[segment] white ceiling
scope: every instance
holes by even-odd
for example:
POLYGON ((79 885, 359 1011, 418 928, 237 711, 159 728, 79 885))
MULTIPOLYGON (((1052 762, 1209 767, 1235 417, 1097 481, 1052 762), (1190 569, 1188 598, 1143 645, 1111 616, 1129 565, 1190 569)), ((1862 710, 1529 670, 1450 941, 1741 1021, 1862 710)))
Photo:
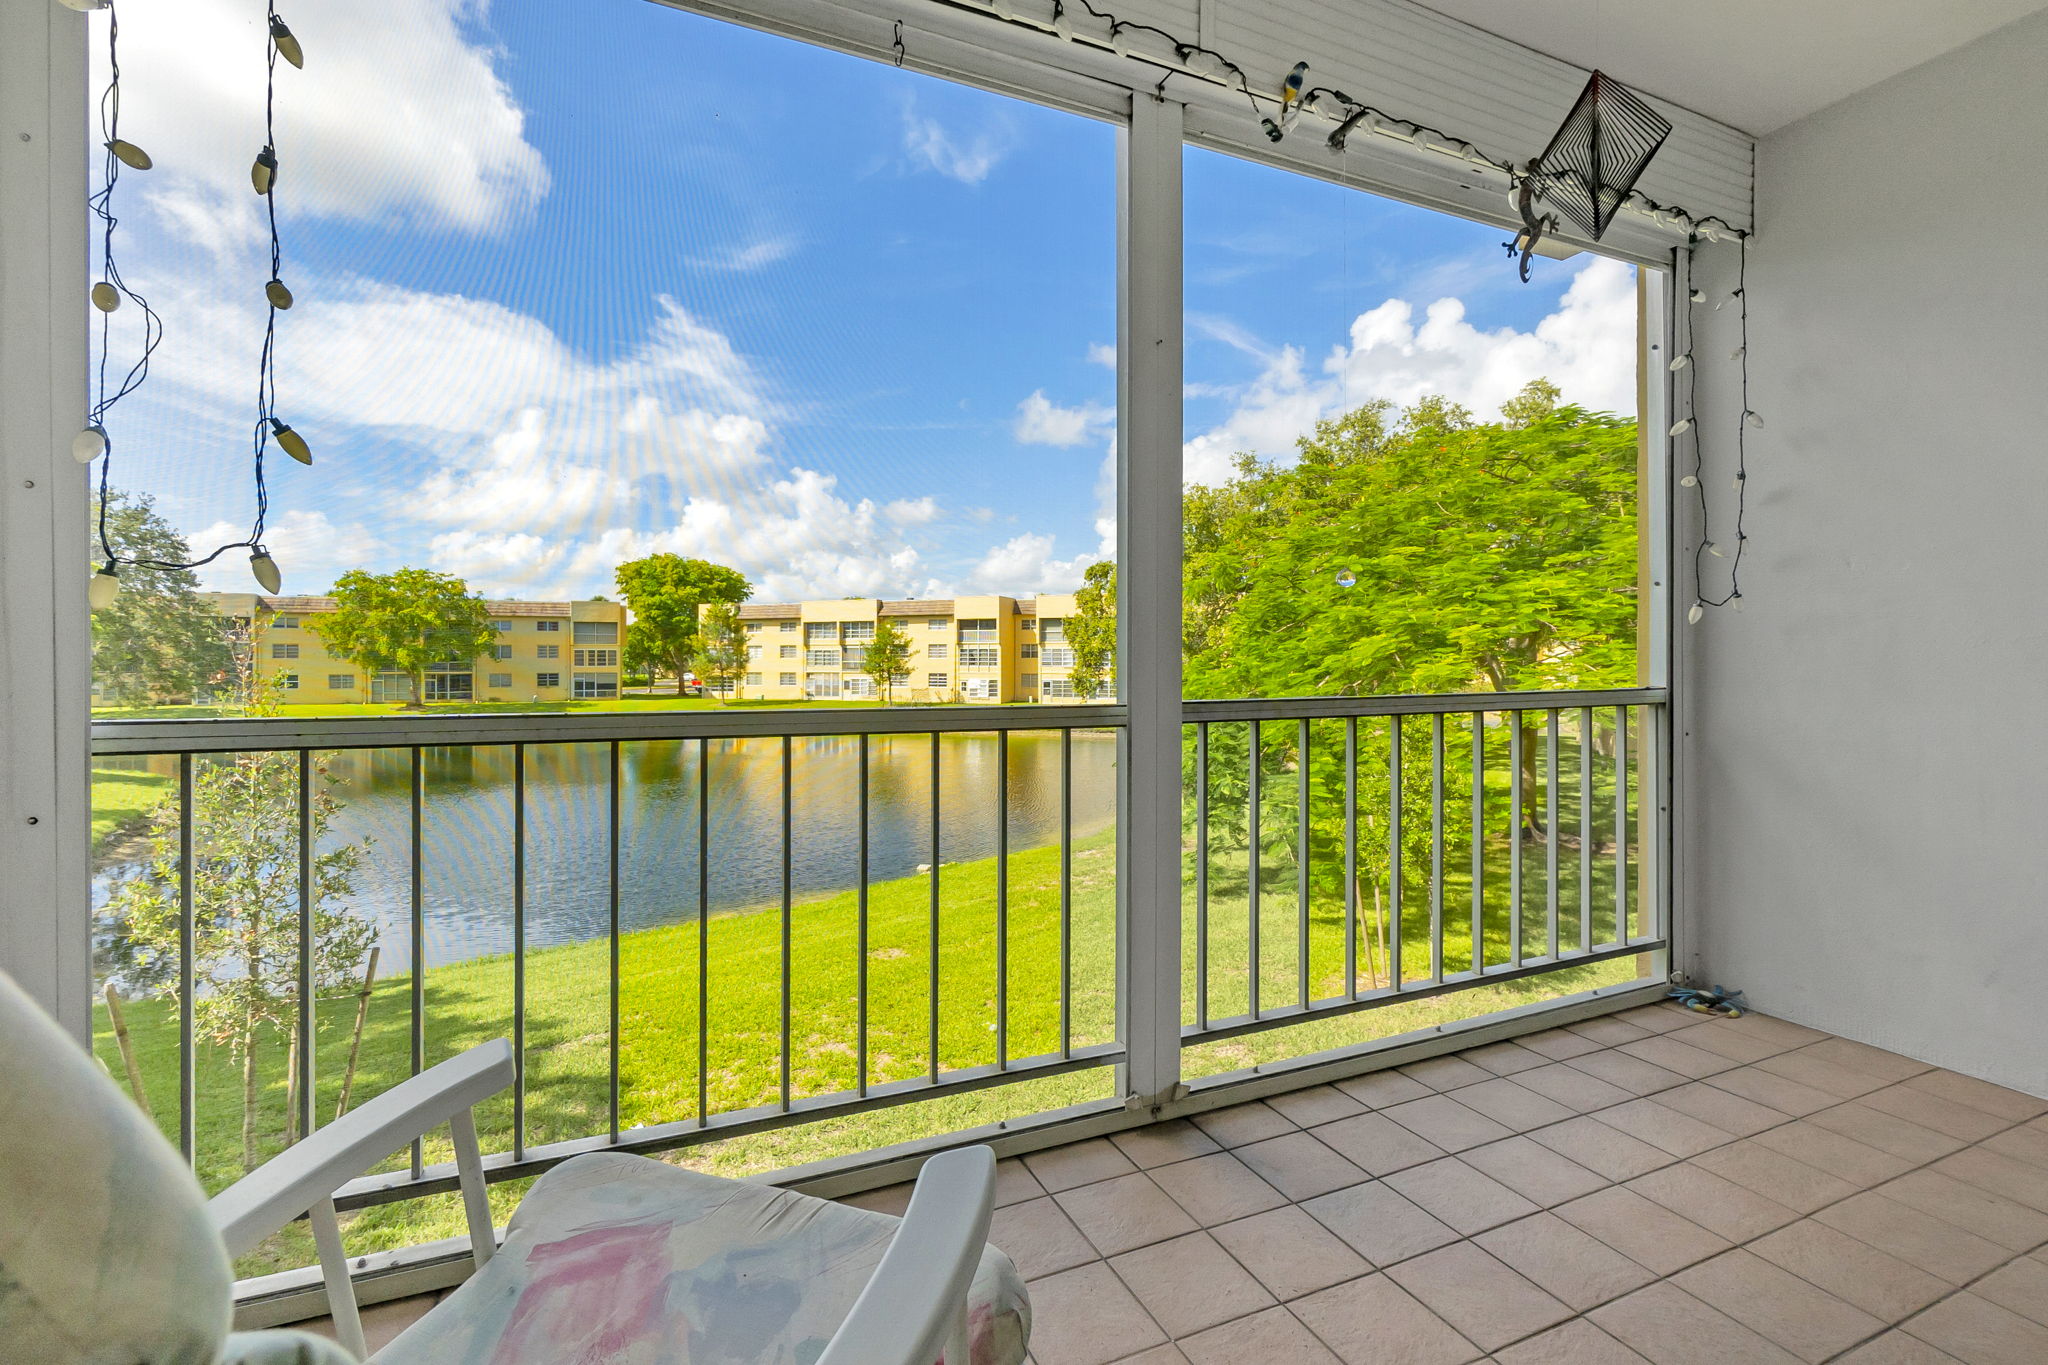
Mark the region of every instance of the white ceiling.
POLYGON ((1429 8, 1576 65, 1600 68, 1631 85, 1752 134, 1762 135, 2047 6, 2044 0, 1687 0, 1419 0, 1429 8))

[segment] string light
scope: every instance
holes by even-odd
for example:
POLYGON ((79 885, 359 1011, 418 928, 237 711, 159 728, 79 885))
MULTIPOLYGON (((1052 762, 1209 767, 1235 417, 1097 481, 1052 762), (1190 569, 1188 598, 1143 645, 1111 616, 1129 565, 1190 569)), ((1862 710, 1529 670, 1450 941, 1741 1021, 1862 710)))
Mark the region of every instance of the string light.
POLYGON ((280 56, 295 68, 303 68, 304 48, 275 10, 268 11, 265 59, 265 142, 252 167, 252 186, 265 201, 270 245, 270 269, 264 292, 268 309, 260 358, 252 454, 255 512, 249 535, 190 561, 123 559, 112 546, 108 523, 111 494, 111 442, 107 433, 107 414, 146 380, 153 356, 164 335, 161 320, 147 301, 121 276, 116 251, 115 191, 123 167, 146 171, 154 163, 138 145, 120 136, 119 23, 113 0, 60 0, 72 9, 107 11, 108 82, 99 105, 104 150, 102 188, 88 199, 88 209, 100 224, 104 278, 91 288, 91 301, 103 316, 94 397, 85 426, 72 441, 72 454, 81 464, 100 459, 97 536, 104 561, 89 581, 88 601, 95 610, 111 604, 118 594, 121 565, 181 572, 209 564, 231 549, 248 548, 252 575, 267 593, 282 589, 281 570, 262 542, 269 505, 264 461, 271 440, 300 464, 312 464, 310 444, 276 414, 276 314, 292 306, 293 295, 282 279, 282 253, 274 194, 277 177, 275 130, 276 66, 280 56), (110 388, 111 339, 107 317, 125 301, 133 303, 143 314, 141 353, 126 374, 110 388))
MULTIPOLYGON (((1704 457, 1697 434, 1693 442, 1693 470, 1681 483, 1698 491, 1701 522, 1701 543, 1694 553, 1695 602, 1688 614, 1688 622, 1698 623, 1707 607, 1729 606, 1741 611, 1740 572, 1747 545, 1746 522, 1747 479, 1746 432, 1763 429, 1763 418, 1749 405, 1748 316, 1746 278, 1748 238, 1738 240, 1738 286, 1714 307, 1732 300, 1739 305, 1740 342, 1730 353, 1731 361, 1740 365, 1741 419, 1735 424, 1735 471, 1730 485, 1736 494, 1732 553, 1711 537, 1711 510, 1701 478, 1704 457), (1707 555, 1728 560, 1728 592, 1717 597, 1705 591, 1703 572, 1704 559, 1707 555)), ((1696 379, 1689 375, 1685 402, 1688 419, 1696 410, 1696 379)), ((1692 308, 1686 311, 1687 347, 1691 348, 1693 331, 1692 308)), ((1704 291, 1694 287, 1687 296, 1694 305, 1704 300, 1704 291)), ((1754 215, 1754 154, 1752 150, 1751 210, 1754 215)))

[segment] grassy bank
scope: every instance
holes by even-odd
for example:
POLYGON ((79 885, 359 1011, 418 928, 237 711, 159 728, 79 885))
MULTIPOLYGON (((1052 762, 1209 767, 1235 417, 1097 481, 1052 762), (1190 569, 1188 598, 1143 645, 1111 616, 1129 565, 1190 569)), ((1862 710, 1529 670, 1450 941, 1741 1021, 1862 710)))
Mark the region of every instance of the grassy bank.
MULTIPOLYGON (((704 1112, 714 1115, 775 1101, 780 1090, 782 915, 774 908, 715 916, 706 923, 706 1033, 698 1035, 698 926, 693 922, 623 935, 619 948, 620 1122, 623 1128, 697 1118, 699 1046, 705 1054, 704 1112)), ((944 1071, 996 1060, 998 941, 1007 955, 1010 984, 1001 1019, 1012 1059, 1059 1048, 1060 914, 1058 849, 1041 847, 1012 854, 1005 934, 999 939, 993 859, 940 869, 938 1066, 944 1071)), ((608 1127, 610 945, 602 940, 530 950, 525 963, 526 1141, 531 1145, 603 1133, 608 1127)), ((730 1174, 776 1168, 1109 1095, 1113 1076, 1101 1068, 705 1144, 672 1158, 730 1174)), ((790 1091, 794 1098, 851 1089, 857 1081, 860 900, 850 891, 796 906, 791 915, 790 1091)), ((868 906, 867 1022, 872 1083, 924 1076, 934 1058, 928 1012, 932 933, 929 879, 915 876, 872 886, 868 906)), ((1188 1074, 1200 1075, 1411 1030, 1634 976, 1633 961, 1582 968, 1191 1048, 1188 1074)), ((1112 1041, 1115 1027, 1115 891, 1113 834, 1079 840, 1073 856, 1071 1022, 1076 1045, 1112 1041)), ((427 1061, 514 1031, 515 963, 504 955, 430 968, 423 983, 427 1061)), ((198 1173, 211 1191, 242 1174, 240 1065, 224 1047, 201 1045, 197 1078, 198 1173)), ((376 982, 357 1066, 354 1104, 410 1075, 410 976, 395 970, 376 982)), ((1212 871, 1209 986, 1212 1015, 1243 1009, 1250 925, 1243 885, 1212 871)), ((1266 1002, 1291 1001, 1297 965, 1292 870, 1281 865, 1262 878, 1260 978, 1266 1002)), ((169 1002, 137 1001, 126 1009, 160 1125, 176 1130, 177 1018, 169 1002)), ((453 1234, 462 1223, 453 1199, 435 1198, 368 1210, 352 1222, 350 1250, 369 1251, 453 1234)), ((333 1116, 357 1002, 348 996, 320 1001, 315 1106, 324 1121, 333 1116)), ((281 1149, 286 1113, 285 1043, 272 1037, 258 1055, 258 1160, 281 1149)), ((1341 990, 1344 965, 1343 906, 1312 900, 1309 966, 1316 995, 1341 990)), ((296 1226, 241 1263, 245 1275, 310 1261, 311 1241, 296 1226)), ((1429 916, 1421 903, 1400 917, 1407 977, 1427 974, 1429 916)), ((511 1100, 500 1096, 478 1113, 487 1150, 511 1146, 511 1100)), ((1506 952, 1506 904, 1488 922, 1489 959, 1506 952)), ((96 1045, 116 1077, 121 1063, 102 1009, 96 1045)), ((1184 997, 1195 995, 1193 910, 1188 908, 1184 997)), ((1469 875, 1444 882, 1448 902, 1469 894, 1469 875)), ((1541 892, 1525 886, 1524 914, 1541 914, 1541 892)), ((427 1141, 428 1161, 447 1159, 445 1139, 427 1141)), ((1505 868, 1505 841, 1486 860, 1505 868)), ((499 1192, 509 1210, 518 1189, 499 1192)))
POLYGON ((94 849, 98 850, 113 835, 138 828, 151 811, 170 794, 175 784, 171 777, 144 771, 103 769, 95 768, 91 774, 91 836, 94 849))

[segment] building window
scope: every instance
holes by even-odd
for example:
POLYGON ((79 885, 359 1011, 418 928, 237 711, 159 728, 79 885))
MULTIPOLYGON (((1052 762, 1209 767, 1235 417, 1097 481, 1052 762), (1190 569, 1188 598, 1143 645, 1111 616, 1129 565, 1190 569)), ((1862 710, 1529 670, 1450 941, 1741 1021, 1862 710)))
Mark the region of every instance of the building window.
POLYGON ((1020 629, 1024 631, 1033 631, 1036 625, 1035 618, 1026 617, 1021 619, 1020 624, 1020 629))
POLYGON ((876 624, 872 621, 842 622, 842 636, 845 641, 867 641, 873 638, 876 624))
POLYGON ((806 675, 805 688, 807 695, 816 698, 837 698, 840 694, 840 679, 838 673, 810 673, 806 675))
POLYGON ((513 656, 513 646, 503 644, 492 647, 492 658, 499 660, 510 660, 513 656))
POLYGON ((574 649, 573 654, 573 664, 578 667, 617 667, 619 651, 613 649, 574 649))
POLYGON ((329 675, 327 679, 327 685, 330 690, 353 690, 356 685, 355 674, 342 674, 340 675, 329 675))
POLYGON ((762 627, 762 623, 755 621, 749 621, 744 623, 744 629, 746 633, 751 635, 760 633, 762 627))
POLYGON ((1039 647, 1035 644, 1029 643, 1019 645, 1019 654, 1021 659, 1037 659, 1039 647))
POLYGON ((960 652, 959 661, 963 667, 990 668, 1000 666, 1000 651, 998 647, 984 646, 977 647, 963 647, 960 652))
POLYGON ((539 688, 557 688, 561 685, 559 672, 542 672, 535 675, 535 685, 539 688))
POLYGON ((299 674, 295 673, 284 673, 279 675, 281 686, 286 690, 295 690, 299 688, 299 674))
POLYGON ((1043 622, 1040 629, 1040 637, 1041 641, 1048 644, 1065 641, 1064 626, 1064 619, 1048 619, 1043 622))
POLYGON ((370 699, 371 703, 403 702, 410 701, 412 696, 412 686, 410 677, 406 673, 386 671, 373 677, 370 686, 370 699))
POLYGON ((933 643, 928 645, 927 652, 928 658, 936 660, 945 660, 948 656, 948 645, 943 643, 933 643))
POLYGON ((425 680, 425 701, 465 701, 473 699, 473 672, 465 665, 454 663, 438 663, 429 666, 425 680))
POLYGON ((836 622, 806 623, 804 634, 807 645, 820 644, 836 644, 838 640, 838 626, 836 622))
POLYGON ((784 687, 797 687, 798 679, 797 674, 793 672, 783 672, 778 674, 778 685, 784 687))
POLYGON ((572 695, 577 699, 615 698, 618 694, 617 678, 615 674, 574 674, 572 678, 572 695))
POLYGON ((927 677, 927 686, 932 689, 945 690, 948 686, 948 673, 929 673, 927 677))
POLYGON ((1074 662, 1074 653, 1071 649, 1046 647, 1042 652, 1041 661, 1046 668, 1071 668, 1074 662))
POLYGON ((1044 696, 1059 698, 1072 698, 1077 695, 1070 678, 1046 678, 1042 684, 1042 692, 1044 696))
POLYGON ((508 673, 491 673, 489 677, 488 686, 495 689, 508 689, 512 686, 513 680, 512 675, 508 673))
POLYGON ((560 655, 560 644, 544 643, 537 646, 536 653, 538 659, 558 659, 560 655))
POLYGON ((864 668, 866 647, 846 647, 841 652, 841 668, 847 671, 856 671, 864 668))
POLYGON ((999 682, 996 678, 971 678, 964 680, 963 687, 965 696, 971 700, 1000 700, 999 682))
POLYGON ((509 620, 492 620, 490 624, 494 631, 502 633, 508 633, 513 630, 514 623, 509 620))
POLYGON ((759 687, 762 683, 762 674, 758 672, 749 672, 745 674, 745 685, 752 687, 759 687))
POLYGON ((297 629, 301 624, 301 618, 296 615, 279 615, 272 618, 269 628, 276 629, 297 629))
POLYGON ((948 621, 944 618, 931 618, 926 623, 928 631, 943 631, 947 629, 948 621))
POLYGON ((276 659, 298 659, 300 646, 296 643, 272 643, 271 648, 271 658, 276 659))
POLYGON ((994 644, 1000 642, 1000 635, 997 623, 994 619, 963 619, 960 623, 960 639, 962 643, 975 643, 994 644))
POLYGON ((535 630, 539 632, 559 633, 561 625, 560 620, 539 620, 535 622, 535 630))
POLYGON ((836 649, 823 649, 813 648, 806 651, 805 660, 806 666, 824 668, 837 668, 840 662, 840 652, 836 649))
POLYGON ((799 657, 800 651, 798 645, 780 645, 778 652, 778 656, 783 659, 795 659, 799 657))
POLYGON ((762 657, 762 647, 758 645, 749 645, 747 648, 747 659, 750 663, 755 662, 759 662, 762 657))
POLYGON ((784 620, 779 623, 779 631, 782 633, 794 633, 798 628, 798 623, 790 620, 784 620))
POLYGON ((1038 684, 1038 675, 1034 673, 1022 673, 1020 677, 1020 690, 1029 694, 1036 695, 1038 684))
POLYGON ((842 695, 847 697, 864 698, 873 698, 876 694, 876 689, 872 680, 863 676, 848 676, 842 680, 842 695))

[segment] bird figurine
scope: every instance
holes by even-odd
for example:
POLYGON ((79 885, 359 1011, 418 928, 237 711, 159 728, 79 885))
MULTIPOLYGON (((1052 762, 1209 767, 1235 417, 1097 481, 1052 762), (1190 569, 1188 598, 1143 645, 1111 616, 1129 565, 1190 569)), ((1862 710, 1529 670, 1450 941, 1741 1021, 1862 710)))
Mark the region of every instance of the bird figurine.
POLYGON ((1300 111, 1304 86, 1309 65, 1305 60, 1296 63, 1282 86, 1279 98, 1281 106, 1278 121, 1271 117, 1262 117, 1262 126, 1270 141, 1278 143, 1292 127, 1300 111))

